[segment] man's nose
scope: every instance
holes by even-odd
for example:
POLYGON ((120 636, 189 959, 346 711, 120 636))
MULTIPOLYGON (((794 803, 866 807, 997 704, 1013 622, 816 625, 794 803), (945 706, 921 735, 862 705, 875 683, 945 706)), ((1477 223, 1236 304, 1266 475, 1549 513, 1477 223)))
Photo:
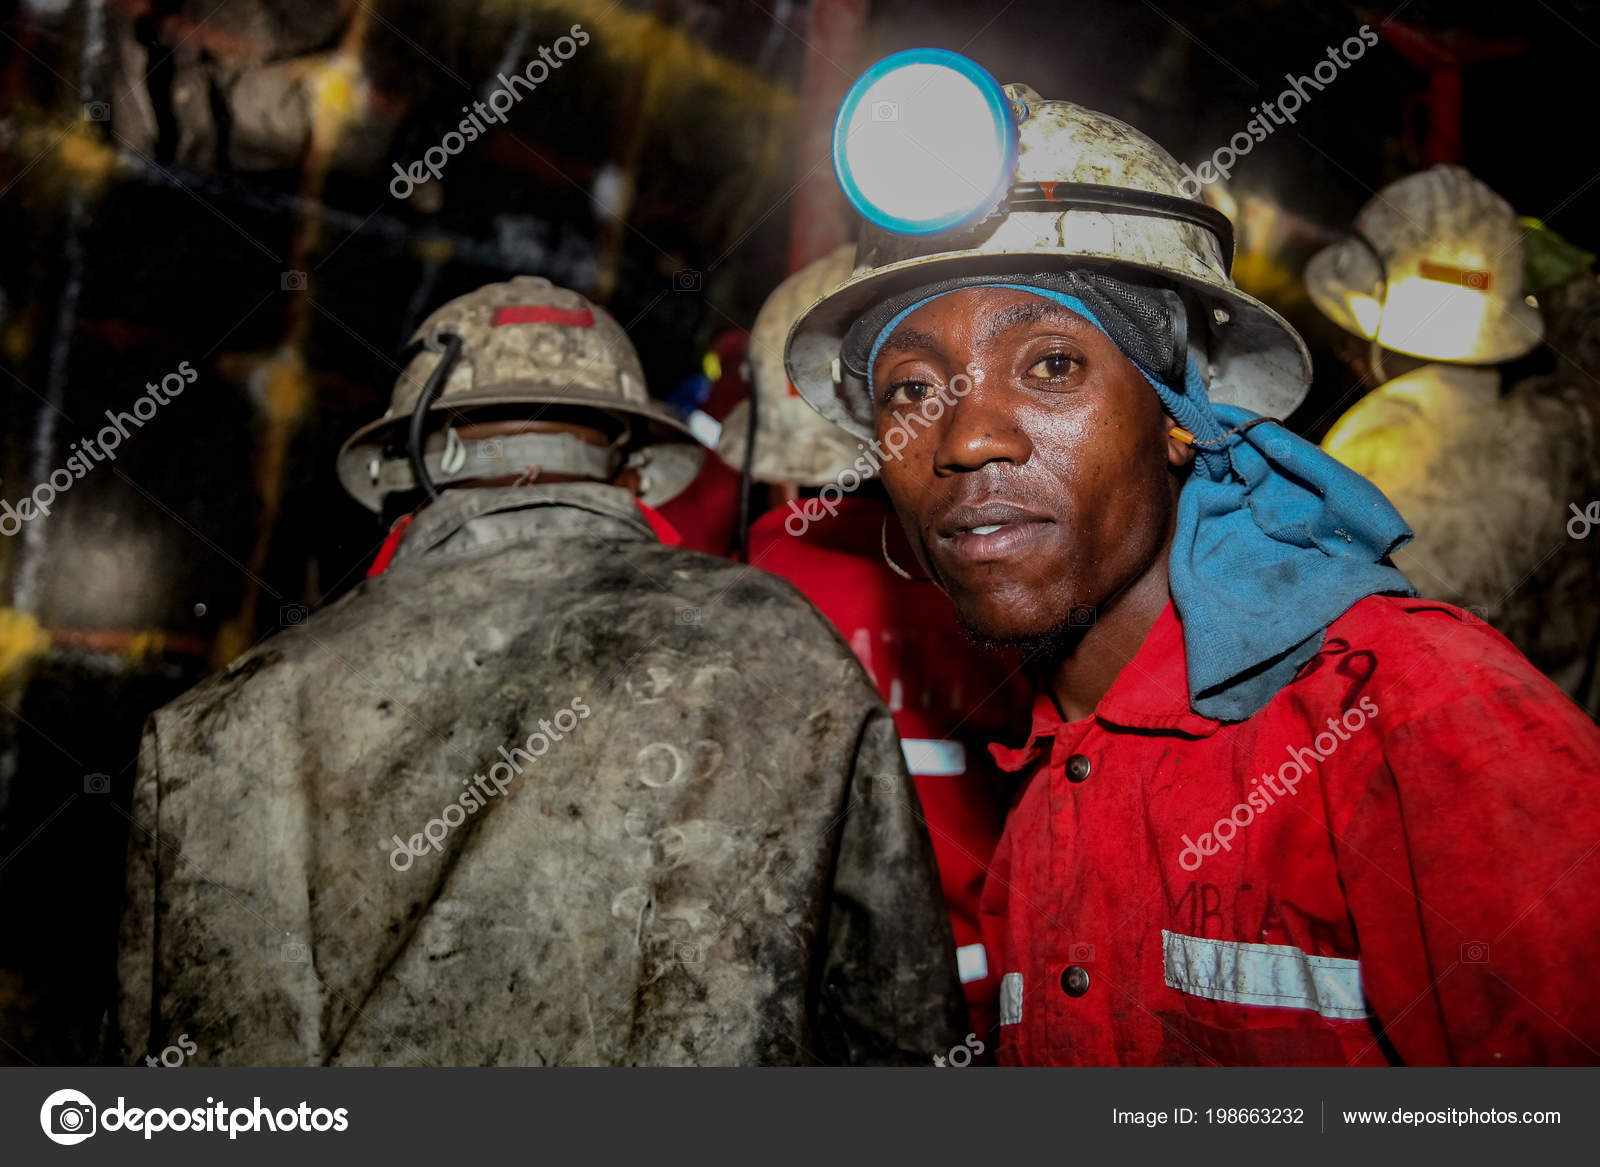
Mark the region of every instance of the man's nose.
POLYGON ((998 377, 992 374, 980 382, 975 379, 966 395, 957 399, 953 407, 946 411, 944 422, 940 428, 934 458, 935 473, 941 476, 973 471, 993 462, 1025 463, 1032 454, 1032 443, 1010 406, 1012 394, 998 377))

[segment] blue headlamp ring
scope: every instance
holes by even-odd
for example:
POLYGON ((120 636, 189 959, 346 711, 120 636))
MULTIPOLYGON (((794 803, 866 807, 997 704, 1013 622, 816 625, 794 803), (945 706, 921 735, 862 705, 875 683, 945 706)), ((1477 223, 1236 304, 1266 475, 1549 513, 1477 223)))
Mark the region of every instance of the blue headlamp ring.
POLYGON ((832 156, 836 177, 846 198, 866 220, 897 234, 933 234, 955 229, 986 217, 1004 205, 1004 195, 1016 168, 1018 152, 1017 132, 1012 103, 999 83, 977 63, 960 54, 944 49, 922 48, 897 52, 875 63, 858 78, 844 98, 835 121, 832 138, 832 156), (863 190, 851 168, 848 147, 849 131, 861 105, 875 84, 890 73, 909 66, 933 66, 948 69, 965 79, 977 90, 1001 155, 989 189, 963 208, 926 219, 908 219, 874 203, 863 190))
POLYGON ((1216 239, 1222 252, 1224 271, 1231 272, 1235 241, 1233 225, 1226 215, 1206 204, 1179 197, 1132 188, 1086 183, 1054 182, 1031 182, 1012 185, 1003 211, 1053 211, 1066 206, 1123 214, 1140 214, 1192 223, 1207 231, 1216 239))

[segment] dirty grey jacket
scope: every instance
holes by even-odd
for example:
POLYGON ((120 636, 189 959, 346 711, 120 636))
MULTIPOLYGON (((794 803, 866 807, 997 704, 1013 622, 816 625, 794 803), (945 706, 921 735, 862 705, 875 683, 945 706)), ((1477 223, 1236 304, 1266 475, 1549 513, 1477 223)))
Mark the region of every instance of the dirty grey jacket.
POLYGON ((260 645, 149 720, 136 787, 113 1038, 124 1065, 188 1035, 196 1064, 925 1064, 966 1035, 952 942, 921 814, 890 717, 847 646, 795 589, 764 572, 660 544, 627 493, 609 486, 568 484, 448 493, 411 525, 388 572, 260 645))

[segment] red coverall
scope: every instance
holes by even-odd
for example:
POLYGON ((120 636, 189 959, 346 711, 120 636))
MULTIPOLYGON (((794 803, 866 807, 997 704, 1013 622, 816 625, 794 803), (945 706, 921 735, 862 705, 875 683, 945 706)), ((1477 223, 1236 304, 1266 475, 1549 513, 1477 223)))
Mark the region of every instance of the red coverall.
POLYGON ((1323 649, 1263 710, 1242 723, 1220 724, 1188 710, 1181 628, 1170 605, 1089 718, 1066 724, 1047 695, 1036 700, 1031 737, 1022 749, 992 748, 1003 769, 1028 773, 1017 795, 983 895, 984 934, 1001 983, 1001 1064, 1556 1064, 1600 1062, 1600 729, 1496 632, 1460 609, 1424 600, 1374 597, 1361 601, 1329 628, 1323 649))
POLYGON ((799 536, 784 529, 793 512, 787 506, 763 514, 751 527, 751 564, 789 580, 838 627, 879 689, 894 718, 926 817, 951 920, 974 1033, 992 1050, 998 970, 983 948, 978 916, 985 869, 1000 834, 1009 784, 984 755, 983 743, 1005 735, 1017 741, 1023 726, 1016 713, 1027 701, 1027 686, 1012 664, 971 648, 947 598, 934 585, 903 580, 888 569, 881 556, 882 520, 896 521, 886 502, 852 496, 837 504, 837 514, 810 522, 799 536))

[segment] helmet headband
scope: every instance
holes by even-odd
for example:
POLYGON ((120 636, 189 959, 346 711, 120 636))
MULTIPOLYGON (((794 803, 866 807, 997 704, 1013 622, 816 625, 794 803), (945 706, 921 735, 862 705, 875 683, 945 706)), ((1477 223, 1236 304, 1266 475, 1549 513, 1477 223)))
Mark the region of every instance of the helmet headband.
POLYGON ((1002 284, 1019 285, 1077 297, 1088 306, 1111 339, 1124 354, 1168 384, 1183 384, 1187 362, 1187 317, 1181 297, 1170 289, 1137 285, 1096 272, 1071 270, 1010 276, 978 275, 955 277, 920 286, 884 300, 857 320, 845 335, 840 361, 855 376, 870 383, 870 359, 883 330, 907 309, 920 302, 961 288, 1002 284))

